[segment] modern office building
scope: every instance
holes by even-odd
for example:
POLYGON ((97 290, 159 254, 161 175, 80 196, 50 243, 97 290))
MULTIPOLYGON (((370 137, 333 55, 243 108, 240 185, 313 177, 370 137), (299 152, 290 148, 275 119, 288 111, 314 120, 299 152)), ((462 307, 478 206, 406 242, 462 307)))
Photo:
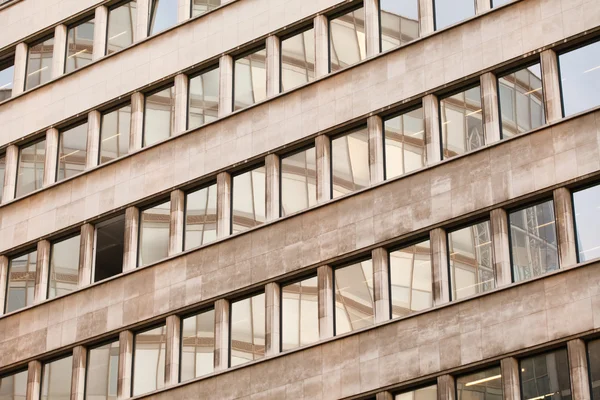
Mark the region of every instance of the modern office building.
POLYGON ((0 400, 218 399, 419 400, 600 400, 600 0, 0 0, 0 400))

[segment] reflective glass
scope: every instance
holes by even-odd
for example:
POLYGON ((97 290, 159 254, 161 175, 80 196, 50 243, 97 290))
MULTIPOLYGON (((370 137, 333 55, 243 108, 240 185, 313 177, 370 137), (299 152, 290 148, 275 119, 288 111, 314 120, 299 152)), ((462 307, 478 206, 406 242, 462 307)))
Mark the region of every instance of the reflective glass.
POLYGON ((266 218, 266 180, 265 167, 261 166, 250 171, 234 176, 232 184, 233 197, 232 224, 232 233, 240 232, 264 223, 266 218))
POLYGON ((187 250, 210 242, 216 239, 217 203, 217 185, 215 184, 187 194, 186 199, 185 236, 185 250, 187 250))
POLYGON ((369 163, 368 132, 366 128, 364 128, 334 139, 331 142, 333 197, 334 198, 368 187, 370 182, 369 163))
POLYGON ((0 377, 0 400, 26 400, 26 395, 28 372, 27 370, 5 376, 0 377))
POLYGON ((373 269, 371 259, 334 270, 335 292, 335 329, 336 335, 345 333, 373 325, 374 321, 373 269))
POLYGON ((135 334, 135 339, 133 359, 133 396, 164 388, 166 340, 167 338, 165 325, 141 333, 135 334))
POLYGON ((478 86, 444 99, 440 101, 440 115, 442 123, 442 136, 443 152, 444 158, 448 158, 468 152, 479 148, 485 145, 484 134, 482 120, 482 113, 480 87, 478 86))
POLYGON ((282 216, 288 215, 312 206, 316 204, 316 151, 313 146, 312 148, 299 152, 281 159, 281 212, 282 216))
POLYGON ((119 351, 119 340, 97 347, 88 350, 86 376, 85 400, 117 400, 117 394, 118 369, 119 351))
POLYGON ((564 116, 569 116, 594 107, 598 106, 600 102, 598 95, 600 91, 600 40, 581 48, 559 55, 559 69, 560 73, 564 116))
POLYGON ((5 312, 8 313, 25 307, 33 304, 36 277, 37 263, 37 250, 11 259, 9 264, 8 279, 5 312))
POLYGON ((553 201, 548 201, 527 208, 510 213, 509 218, 511 251, 514 281, 517 282, 544 274, 559 268, 558 261, 556 228, 553 201))
POLYGON ((29 47, 28 54, 27 69, 27 73, 25 81, 25 90, 27 90, 48 82, 52 76, 52 64, 54 45, 54 38, 52 37, 37 43, 29 47))
POLYGON ((100 281, 121 273, 123 261, 124 247, 125 215, 123 214, 96 225, 95 261, 94 274, 94 282, 100 281))
POLYGON ((47 141, 43 140, 21 148, 19 152, 18 171, 16 183, 16 198, 20 197, 41 188, 43 183, 43 179, 45 167, 45 158, 46 152, 45 147, 47 141))
POLYGON ((170 225, 170 201, 163 203, 142 211, 140 219, 139 257, 138 266, 144 266, 150 264, 167 257, 168 253, 170 225))
POLYGON ((261 293, 245 299, 231 303, 231 356, 230 365, 231 367, 264 357, 265 353, 265 294, 261 293))
POLYGON ((100 164, 101 164, 128 154, 130 137, 131 109, 130 104, 102 115, 100 146, 100 164))
POLYGON ((177 24, 178 16, 178 0, 151 0, 149 35, 150 36, 169 28, 177 24))
POLYGON ((503 398, 502 376, 500 367, 496 367, 462 376, 456 378, 457 400, 502 400, 503 398))
POLYGON ((137 4, 136 0, 133 0, 114 8, 109 11, 108 20, 108 28, 106 54, 110 54, 120 50, 129 46, 134 43, 134 33, 137 22, 137 4))
POLYGON ((596 400, 600 399, 600 340, 595 340, 588 342, 587 347, 588 352, 589 368, 589 373, 591 384, 592 399, 596 400))
POLYGON ((282 91, 286 91, 315 79, 315 53, 314 30, 312 28, 281 41, 281 81, 282 91))
POLYGON ((1 202, 3 194, 4 185, 5 181, 4 177, 6 168, 6 157, 1 155, 0 160, 0 202, 1 202))
POLYGON ((499 78, 498 82, 499 86, 499 95, 500 109, 502 120, 501 124, 503 137, 511 137, 516 135, 536 128, 544 124, 545 120, 544 111, 543 94, 540 64, 536 64, 499 78))
POLYGON ((395 395, 394 399, 397 400, 437 400, 437 385, 430 386, 415 390, 402 393, 395 395))
POLYGON ((498 7, 502 5, 507 4, 513 1, 514 0, 492 0, 492 7, 498 7))
POLYGON ((573 193, 573 201, 575 216, 576 233, 577 237, 578 259, 580 263, 600 257, 600 235, 598 235, 598 227, 600 227, 600 184, 593 187, 573 193))
POLYGON ((364 9, 362 7, 330 20, 330 71, 333 72, 354 64, 366 58, 366 45, 364 9))
POLYGON ((439 30, 469 18, 475 16, 475 0, 434 0, 435 18, 435 29, 439 30))
POLYGON ((221 5, 221 0, 192 0, 192 17, 203 14, 216 8, 221 5))
POLYGON ((418 169, 424 167, 426 163, 426 151, 423 110, 419 109, 403 114, 385 121, 384 129, 385 131, 385 156, 386 180, 418 169))
POLYGON ((418 0, 380 0, 381 43, 382 52, 407 43, 419 37, 419 15, 418 0))
POLYGON ((52 244, 51 252, 49 285, 48 290, 48 299, 52 298, 72 292, 78 288, 79 255, 80 247, 80 235, 58 242, 52 244))
POLYGON ((87 151, 88 124, 87 122, 76 127, 60 132, 59 141, 59 148, 58 171, 57 181, 69 178, 80 173, 85 170, 86 165, 87 151))
POLYGON ((245 56, 236 59, 234 66, 234 111, 245 108, 263 100, 266 98, 266 50, 263 48, 245 56))
POLYGON ((9 58, 11 59, 5 60, 0 60, 0 102, 11 97, 12 95, 13 84, 14 74, 14 57, 9 58))
POLYGON ((307 279, 287 285, 282 287, 281 291, 282 301, 282 350, 287 350, 319 341, 318 293, 318 285, 317 277, 312 277, 307 279))
POLYGON ((214 121, 218 118, 219 102, 219 67, 195 76, 189 80, 189 107, 188 128, 193 129, 210 122, 214 121))
POLYGON ((395 251, 389 253, 392 312, 392 318, 395 318, 408 315, 414 312, 426 309, 432 307, 433 303, 432 288, 432 273, 430 241, 429 240, 395 251))
POLYGON ((171 136, 173 130, 174 120, 175 92, 174 85, 158 92, 146 96, 145 101, 144 126, 144 147, 148 146, 166 139, 171 136))
POLYGON ((571 400, 570 372, 566 348, 526 358, 520 361, 520 374, 522 398, 526 400, 542 399, 547 400, 571 400))
POLYGON ((68 29, 67 36, 67 49, 65 69, 65 73, 71 72, 91 63, 92 61, 94 38, 94 29, 95 21, 92 17, 92 19, 75 26, 68 29))
POLYGON ((182 382, 214 372, 215 329, 215 313, 213 309, 184 319, 182 329, 181 381, 182 382))
POLYGON ((41 400, 66 400, 70 399, 71 393, 72 363, 73 364, 72 355, 64 358, 43 364, 41 388, 41 400))

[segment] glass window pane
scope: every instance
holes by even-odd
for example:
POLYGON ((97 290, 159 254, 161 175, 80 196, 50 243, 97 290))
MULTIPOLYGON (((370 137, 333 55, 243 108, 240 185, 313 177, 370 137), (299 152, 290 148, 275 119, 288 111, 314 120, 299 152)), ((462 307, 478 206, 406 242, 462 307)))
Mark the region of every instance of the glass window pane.
POLYGON ((430 241, 429 240, 389 253, 390 269, 390 278, 392 309, 392 318, 395 318, 408 315, 414 312, 426 309, 432 307, 433 303, 432 290, 432 273, 430 241))
POLYGON ((587 345, 589 364, 589 373, 591 382, 592 398, 594 400, 600 399, 600 340, 596 340, 590 341, 587 345))
POLYGON ((259 359, 264 357, 265 353, 265 294, 261 293, 245 299, 231 303, 231 355, 230 366, 236 366, 250 361, 259 359))
POLYGON ((165 364, 166 340, 166 326, 163 326, 139 333, 135 335, 135 339, 133 361, 133 396, 164 388, 165 364))
POLYGON ((5 313, 8 313, 25 307, 33 304, 37 265, 37 250, 11 259, 9 265, 5 313))
POLYGON ((113 160, 128 154, 130 137, 131 105, 127 105, 115 110, 102 115, 101 127, 100 150, 100 164, 113 160))
POLYGON ((402 393, 395 395, 395 400, 437 400, 437 385, 430 386, 415 390, 402 393))
POLYGON ((484 135, 482 121, 482 113, 480 87, 478 86, 444 99, 440 101, 440 111, 442 123, 442 136, 443 152, 444 158, 448 158, 468 152, 479 148, 485 145, 484 135))
POLYGON ((418 0, 380 0, 381 42, 382 52, 407 43, 419 37, 419 15, 418 0))
POLYGON ((110 54, 120 50, 129 46, 134 43, 134 33, 137 22, 137 4, 136 0, 133 0, 110 10, 108 17, 108 24, 107 43, 106 54, 110 54))
POLYGON ((369 167, 368 133, 366 128, 364 128, 343 136, 331 140, 332 164, 333 198, 368 187, 370 182, 369 167))
POLYGON ((5 376, 0 377, 0 399, 5 400, 26 400, 26 395, 28 372, 27 370, 5 376))
POLYGON ((335 331, 337 335, 374 325, 374 308, 373 273, 372 260, 366 260, 341 268, 334 270, 335 292, 335 331))
POLYGON ((600 257, 600 235, 598 235, 598 228, 600 225, 600 184, 593 187, 573 193, 573 198, 577 239, 578 257, 580 263, 600 257))
POLYGON ((435 23, 436 31, 469 18, 475 16, 475 0, 434 0, 435 18, 435 23))
POLYGON ((510 213, 509 218, 511 241, 511 251, 514 280, 516 282, 542 275, 548 272, 558 269, 557 241, 553 201, 549 201, 510 213))
POLYGON ((5 181, 4 178, 6 167, 6 157, 1 155, 0 160, 0 203, 2 200, 4 185, 5 181))
POLYGON ((513 1, 514 0, 492 0, 492 7, 498 7, 502 5, 507 4, 513 1))
POLYGON ((43 179, 45 166, 46 141, 42 140, 33 144, 20 148, 19 155, 17 180, 16 183, 16 197, 20 197, 41 188, 43 183, 43 179))
POLYGON ((213 372, 214 368, 215 328, 215 313, 213 309, 184 319, 182 327, 182 343, 181 366, 181 382, 205 375, 213 372))
POLYGON ((315 54, 314 31, 312 28, 303 32, 281 41, 281 81, 282 91, 286 91, 315 79, 315 54))
POLYGON ((41 389, 41 400, 62 400, 69 399, 71 394, 72 362, 73 364, 72 355, 61 359, 46 363, 43 366, 43 371, 41 389))
POLYGON ((287 285, 282 287, 282 321, 281 325, 282 329, 282 349, 287 350, 319 341, 318 310, 318 292, 317 277, 312 277, 307 279, 287 285))
POLYGON ((234 66, 234 111, 245 108, 263 100, 266 98, 266 49, 261 49, 250 54, 236 59, 234 66))
POLYGON ((145 100, 144 127, 144 141, 143 146, 145 147, 166 139, 172 136, 174 121, 175 94, 174 85, 158 92, 146 96, 145 100))
POLYGON ((144 266, 156 262, 168 256, 169 235, 170 221, 170 201, 163 203, 142 211, 140 221, 139 256, 138 266, 144 266))
POLYGON ((59 141, 59 156, 57 181, 69 178, 80 173, 85 170, 87 154, 87 138, 88 124, 87 122, 76 127, 60 132, 59 141))
POLYGON ((65 73, 71 72, 91 63, 92 61, 94 38, 94 29, 95 21, 92 17, 92 19, 73 27, 69 28, 67 34, 67 49, 65 69, 65 73))
POLYGON ((559 58, 559 64, 564 112, 565 116, 569 116, 588 109, 598 106, 600 102, 598 95, 600 91, 600 41, 560 55, 559 58))
POLYGON ((495 279, 491 241, 491 225, 489 221, 485 221, 462 229, 448 233, 448 245, 450 264, 452 287, 452 299, 456 300, 491 290, 495 287, 495 279))
POLYGON ((282 216, 288 215, 315 205, 316 203, 316 151, 313 146, 312 148, 302 151, 281 159, 281 212, 282 216))
POLYGON ((29 47, 28 53, 27 70, 25 90, 28 90, 45 83, 51 79, 52 75, 52 63, 54 44, 54 38, 52 37, 37 43, 29 47))
POLYGON ((186 250, 208 243, 216 239, 217 200, 217 185, 214 184, 209 186, 188 194, 187 193, 186 200, 185 237, 184 241, 186 250))
POLYGON ((546 400, 571 400, 571 393, 569 367, 566 348, 526 358, 520 361, 520 368, 521 388, 523 400, 530 400, 543 398, 546 400))
POLYGON ((426 151, 423 110, 420 108, 415 110, 387 120, 384 125, 385 137, 385 141, 386 179, 400 176, 425 166, 426 162, 426 151))
POLYGON ((117 394, 118 369, 119 351, 119 340, 97 347, 89 349, 87 357, 85 396, 86 400, 117 400, 117 394))
POLYGON ((9 98, 12 96, 13 83, 14 75, 14 55, 9 58, 10 59, 0 60, 0 102, 9 98))
POLYGON ((457 393, 457 398, 460 400, 503 400, 502 376, 500 367, 496 367, 462 376, 456 379, 457 393))
POLYGON ((94 283, 121 273, 122 269, 124 249, 125 215, 120 215, 105 222, 103 222, 96 225, 95 265, 94 272, 94 283))
POLYGON ((232 226, 232 233, 240 232, 264 223, 266 218, 266 173, 264 165, 250 171, 234 176, 232 184, 233 197, 232 226))
POLYGON ((149 33, 150 36, 169 28, 177 24, 178 16, 178 0, 151 0, 151 9, 149 33))
POLYGON ((192 0, 192 17, 203 14, 216 8, 221 5, 221 0, 192 0))
POLYGON ((330 20, 330 71, 333 72, 357 63, 366 58, 366 44, 364 16, 364 10, 362 7, 330 20))
POLYGON ((188 128, 193 129, 210 122, 214 121, 218 118, 219 102, 219 68, 214 69, 194 77, 189 80, 189 107, 188 128))
POLYGON ((80 246, 80 234, 68 239, 58 242, 52 244, 51 252, 49 285, 48 290, 48 299, 66 294, 78 289, 79 256, 80 246))

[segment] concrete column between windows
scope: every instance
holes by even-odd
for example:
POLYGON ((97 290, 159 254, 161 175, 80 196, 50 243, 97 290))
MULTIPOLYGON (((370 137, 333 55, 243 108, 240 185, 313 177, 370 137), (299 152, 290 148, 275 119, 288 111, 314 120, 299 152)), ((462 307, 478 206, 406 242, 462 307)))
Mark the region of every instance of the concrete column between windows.
POLYGON ((55 27, 54 40, 53 54, 52 65, 52 78, 54 79, 59 77, 64 74, 65 68, 66 58, 67 36, 67 25, 62 24, 55 27))
POLYGON ((137 0, 137 13, 136 17, 137 21, 137 24, 134 37, 134 41, 138 42, 148 37, 149 25, 150 10, 150 6, 151 0, 137 0))
POLYGON ((376 400, 394 400, 394 397, 391 392, 385 391, 384 392, 380 392, 376 394, 376 400))
POLYGON ((366 51, 367 58, 374 56, 380 53, 380 29, 379 6, 379 0, 364 0, 365 20, 366 51))
POLYGON ((455 386, 455 381, 453 375, 441 375, 443 376, 438 376, 437 381, 437 400, 454 400, 455 395, 456 391, 455 386))
POLYGON ((46 187, 56 182, 58 159, 58 153, 59 131, 55 128, 51 128, 46 131, 45 154, 45 161, 43 181, 43 187, 46 187))
POLYGON ((265 287, 266 311, 266 350, 265 352, 266 356, 271 356, 280 353, 280 319, 281 289, 278 283, 274 282, 270 282, 265 287))
POLYGON ((86 286, 92 283, 93 258, 95 233, 95 227, 91 224, 87 223, 82 225, 80 233, 80 250, 79 257, 78 280, 78 287, 81 288, 86 286))
POLYGON ((189 77, 185 74, 179 74, 175 76, 175 104, 174 127, 174 135, 178 135, 187 130, 188 99, 189 77))
POLYGON ((233 110, 233 72, 234 74, 233 58, 229 55, 222 55, 219 60, 219 102, 218 117, 220 118, 230 114, 233 110))
POLYGON ((88 113, 88 127, 86 169, 89 169, 95 167, 99 164, 100 130, 101 126, 101 114, 98 110, 93 110, 88 113))
POLYGON ((329 72, 329 47, 328 20, 325 15, 317 15, 314 19, 315 51, 315 78, 319 78, 328 74, 329 72))
POLYGON ((268 222, 279 218, 280 214, 280 159, 278 155, 274 154, 268 154, 265 161, 266 173, 266 218, 268 222))
POLYGON ((496 276, 496 283, 498 287, 506 286, 512 283, 510 251, 508 224, 508 219, 506 211, 501 208, 491 210, 490 219, 492 231, 492 238, 493 260, 494 268, 496 276))
POLYGON ((425 130, 426 153, 427 165, 432 165, 440 162, 442 158, 441 153, 441 139, 439 117, 439 102, 437 96, 431 94, 423 97, 422 101, 425 130))
POLYGON ((40 398, 42 367, 41 362, 37 360, 33 360, 28 363, 28 372, 26 394, 26 400, 39 400, 40 398))
POLYGON ((320 339, 326 339, 334 336, 334 298, 333 275, 333 271, 332 267, 328 265, 317 267, 318 293, 318 306, 319 328, 319 333, 320 339))
POLYGON ((94 27, 93 50, 92 59, 95 61, 101 58, 105 55, 107 39, 107 29, 108 13, 108 9, 105 5, 101 5, 95 8, 94 27))
POLYGON ((192 0, 178 0, 178 22, 180 23, 185 21, 191 18, 191 10, 192 0))
POLYGON ((275 35, 267 36, 266 45, 266 52, 267 62, 266 66, 267 82, 267 98, 272 97, 280 93, 280 54, 281 40, 275 35))
POLYGON ((181 320, 179 316, 175 315, 167 316, 166 322, 167 338, 166 347, 165 376, 165 386, 172 386, 179 383, 180 360, 179 356, 181 335, 181 320))
POLYGON ((133 359, 134 336, 132 331, 124 331, 119 333, 119 354, 118 369, 117 392, 117 399, 121 400, 130 398, 131 394, 133 359))
POLYGON ((231 200, 232 178, 230 174, 226 172, 222 172, 217 175, 217 237, 221 238, 229 236, 231 231, 231 200))
POLYGON ((50 255, 51 243, 47 240, 40 240, 37 244, 37 256, 36 275, 34 295, 34 305, 45 301, 48 295, 48 284, 50 269, 50 255))
POLYGON ((558 60, 557 55, 551 48, 540 52, 544 104, 544 108, 547 122, 551 123, 561 119, 562 117, 562 109, 560 83, 560 78, 558 68, 558 60))
POLYGON ((558 250, 559 264, 560 268, 567 268, 577 264, 577 254, 573 210, 571 193, 567 188, 561 187, 553 191, 554 205, 556 224, 556 229, 558 245, 558 250))
POLYGON ((569 361, 570 377, 572 389, 572 396, 573 400, 590 400, 591 398, 588 369, 586 346, 585 342, 581 339, 575 339, 567 342, 567 345, 569 361))
POLYGON ((387 321, 391 318, 390 307, 390 295, 388 253, 386 249, 382 247, 372 250, 373 274, 373 281, 375 305, 375 322, 378 323, 387 321))
POLYGON ((132 153, 142 148, 142 144, 144 121, 144 110, 145 98, 143 93, 137 92, 132 94, 131 99, 131 113, 130 130, 129 153, 132 153))
POLYGON ((369 150, 369 159, 370 181, 371 185, 385 181, 384 180, 384 172, 385 168, 384 161, 384 153, 383 122, 381 116, 374 115, 367 118, 367 126, 369 142, 368 146, 369 150))
POLYGON ((486 12, 492 9, 491 4, 491 0, 476 0, 476 14, 481 14, 486 12))
POLYGON ((184 231, 184 223, 185 193, 181 190, 175 190, 171 192, 170 229, 169 242, 168 255, 171 256, 183 251, 184 231))
POLYGON ((229 364, 229 326, 230 302, 226 299, 220 299, 215 302, 215 339, 214 362, 214 371, 222 371, 227 369, 229 364))
POLYGON ((433 285, 433 295, 434 305, 438 305, 448 303, 450 300, 449 277, 449 270, 447 248, 447 235, 445 230, 441 228, 437 228, 430 231, 430 238, 432 251, 433 285))
POLYGON ((503 400, 520 400, 520 386, 519 363, 517 359, 513 357, 509 357, 501 360, 501 368, 503 391, 503 400))
POLYGON ((433 0, 419 0, 419 36, 422 37, 430 34, 435 31, 434 14, 434 9, 433 0))
POLYGON ((23 42, 17 44, 15 52, 14 65, 13 82, 12 97, 16 96, 24 91, 26 75, 27 60, 28 54, 28 45, 23 42))
POLYGON ((482 115, 484 128, 485 142, 487 144, 493 143, 501 140, 499 111, 498 100, 498 89, 496 76, 493 73, 489 72, 484 74, 480 77, 482 108, 482 115))
POLYGON ((127 207, 125 214, 125 228, 124 247, 123 268, 123 272, 129 271, 135 269, 137 265, 138 236, 140 212, 137 207, 127 207))
POLYGON ((317 203, 323 203, 331 199, 331 142, 329 137, 325 135, 320 135, 315 138, 316 156, 317 194, 317 203))
POLYGON ((4 307, 7 295, 7 287, 9 264, 9 258, 3 255, 0 258, 0 316, 4 314, 5 307, 4 307))
POLYGON ((17 178, 18 168, 19 147, 15 145, 9 145, 6 150, 5 157, 6 155, 5 164, 4 181, 4 185, 2 199, 2 203, 7 203, 15 198, 17 178))
POLYGON ((73 350, 72 376, 71 387, 71 400, 84 400, 85 396, 85 384, 87 360, 87 349, 82 346, 76 346, 73 350))

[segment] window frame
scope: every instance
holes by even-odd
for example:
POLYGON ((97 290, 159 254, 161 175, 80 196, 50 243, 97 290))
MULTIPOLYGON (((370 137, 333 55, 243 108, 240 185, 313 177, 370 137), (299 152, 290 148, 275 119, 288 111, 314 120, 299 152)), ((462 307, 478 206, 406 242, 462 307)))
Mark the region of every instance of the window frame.
MULTIPOLYGON (((314 148, 316 154, 316 144, 314 138, 312 141, 305 144, 295 149, 283 154, 278 156, 279 160, 279 172, 278 176, 279 184, 279 203, 278 218, 282 218, 283 216, 283 159, 287 158, 306 151, 314 148)), ((288 215, 298 214, 314 207, 310 206, 300 211, 298 211, 288 215)))
MULTIPOLYGON (((132 105, 131 101, 125 101, 100 111, 100 115, 98 145, 98 159, 96 160, 97 166, 108 164, 116 160, 121 159, 132 153, 130 153, 106 162, 104 163, 101 162, 102 156, 102 133, 104 118, 104 116, 113 112, 118 111, 122 108, 129 106, 132 109, 132 105)), ((131 131, 129 137, 129 143, 131 140, 131 131)), ((126 1, 131 3, 131 0, 126 1)), ((133 110, 131 112, 133 115, 133 110)), ((131 119, 130 122, 131 125, 131 119)))
MULTIPOLYGON (((97 248, 98 228, 99 224, 101 228, 109 225, 109 222, 111 222, 122 216, 123 218, 124 226, 126 223, 126 216, 125 212, 119 212, 99 221, 93 223, 94 229, 94 237, 93 241, 94 245, 94 250, 92 259, 91 278, 91 283, 94 284, 98 282, 105 282, 112 278, 123 274, 123 262, 121 265, 121 272, 110 277, 95 281, 97 254, 98 249, 97 248)), ((126 239, 123 237, 123 246, 126 239)))
MULTIPOLYGON (((228 308, 229 308, 228 323, 228 352, 227 369, 238 367, 243 365, 247 365, 252 362, 256 362, 258 360, 252 360, 232 367, 231 363, 233 354, 232 349, 232 330, 233 304, 245 300, 250 299, 256 296, 263 295, 265 296, 265 302, 264 306, 265 320, 266 321, 267 314, 266 303, 266 290, 263 288, 256 291, 253 291, 231 299, 227 299, 229 303, 228 308)), ((265 336, 265 356, 262 357, 262 359, 266 358, 266 334, 265 336)), ((266 325, 265 327, 265 334, 266 332, 266 325)), ((254 336, 252 339, 254 340, 254 336)))
MULTIPOLYGON (((198 249, 207 245, 212 242, 202 244, 198 246, 186 250, 187 226, 187 220, 188 212, 187 208, 188 202, 188 196, 199 191, 205 189, 209 189, 213 184, 218 192, 217 180, 210 180, 202 184, 189 189, 184 192, 183 218, 183 233, 182 252, 190 251, 194 249, 198 249)), ((218 206, 219 202, 217 197, 217 213, 218 211, 218 206)), ((215 241, 219 239, 218 237, 215 241)))
MULTIPOLYGON (((184 320, 189 318, 194 317, 207 312, 214 311, 216 316, 216 308, 214 303, 208 304, 198 309, 177 316, 180 318, 179 325, 180 330, 179 335, 179 349, 178 347, 179 355, 179 365, 180 367, 178 373, 178 383, 188 382, 201 377, 195 377, 191 379, 186 381, 182 381, 182 374, 183 349, 184 345, 183 340, 184 329, 183 331, 184 324, 184 320)), ((213 321, 213 333, 216 340, 216 321, 213 321)), ((213 371, 215 366, 213 357, 213 371)), ((215 351, 216 349, 216 342, 215 344, 215 351)), ((214 355, 214 349, 213 352, 214 355)))
MULTIPOLYGON (((86 351, 85 372, 84 383, 83 388, 84 386, 83 398, 86 399, 87 397, 87 391, 88 387, 87 383, 89 371, 90 371, 89 366, 90 359, 89 355, 91 351, 98 348, 115 342, 119 343, 119 351, 120 349, 120 340, 119 336, 115 336, 117 337, 112 337, 90 345, 86 346, 86 351)), ((118 382, 118 376, 117 379, 118 382)), ((133 355, 132 358, 133 360, 133 355)))
POLYGON ((279 88, 279 93, 288 93, 293 91, 309 83, 303 84, 290 89, 286 91, 283 90, 283 53, 281 50, 283 46, 283 41, 304 33, 310 30, 314 30, 315 28, 313 21, 309 21, 300 25, 289 30, 289 32, 284 32, 282 35, 276 36, 280 47, 278 64, 279 74, 279 80, 278 84, 279 88))
MULTIPOLYGON (((152 202, 146 205, 138 207, 138 216, 139 222, 137 228, 137 234, 136 265, 136 269, 140 268, 144 268, 155 264, 163 261, 170 257, 169 255, 165 258, 159 260, 145 265, 140 265, 140 259, 142 247, 141 238, 143 220, 142 216, 143 212, 165 203, 171 202, 171 198, 169 197, 162 196, 157 199, 153 199, 152 202)), ((169 223, 169 237, 171 232, 170 225, 169 223)), ((167 249, 169 245, 167 242, 167 249)), ((155 329, 151 328, 147 330, 155 329)))
MULTIPOLYGON (((234 182, 234 178, 245 173, 250 172, 254 170, 259 168, 264 167, 266 172, 266 161, 267 160, 263 159, 259 161, 236 171, 230 174, 231 179, 230 202, 230 214, 231 216, 230 221, 229 234, 226 236, 230 236, 244 233, 256 228, 257 227, 252 227, 240 232, 233 233, 234 219, 234 197, 235 193, 234 182)), ((265 202, 266 200, 266 175, 265 173, 265 202)), ((267 223, 266 221, 259 226, 261 226, 267 223)))
MULTIPOLYGON (((189 124, 190 116, 191 90, 191 86, 189 83, 193 79, 207 73, 211 72, 220 68, 218 60, 216 63, 210 63, 206 66, 202 68, 191 73, 187 74, 188 85, 187 86, 186 116, 185 127, 186 131, 190 129, 189 124)), ((205 123, 196 128, 192 128, 195 130, 205 126, 213 121, 205 123)), ((193 8, 193 1, 190 1, 191 6, 190 13, 193 8)), ((221 71, 219 70, 219 82, 220 80, 221 71)), ((198 16, 197 17, 201 16, 206 15, 206 13, 198 16)), ((220 95, 220 87, 219 88, 219 97, 220 95)), ((217 116, 217 120, 221 119, 217 116)))
MULTIPOLYGON (((279 306, 280 310, 279 315, 279 353, 289 353, 305 347, 310 345, 299 346, 292 349, 283 350, 283 294, 283 292, 279 300, 279 306)), ((302 282, 302 281, 314 278, 318 278, 318 270, 307 272, 295 277, 289 278, 289 279, 277 282, 281 290, 286 286, 302 282)), ((317 287, 318 290, 318 284, 317 287)))
MULTIPOLYGON (((27 73, 29 65, 31 48, 46 41, 50 39, 55 39, 54 31, 47 34, 34 41, 27 43, 27 56, 25 66, 25 78, 23 84, 23 92, 29 91, 33 90, 50 82, 54 79, 52 76, 48 82, 41 83, 35 86, 30 89, 27 89, 27 79, 28 73, 27 73)), ((54 53, 52 56, 52 63, 54 60, 54 53)), ((54 42, 53 47, 53 51, 56 44, 54 42)), ((51 70, 51 74, 54 72, 51 70)))

